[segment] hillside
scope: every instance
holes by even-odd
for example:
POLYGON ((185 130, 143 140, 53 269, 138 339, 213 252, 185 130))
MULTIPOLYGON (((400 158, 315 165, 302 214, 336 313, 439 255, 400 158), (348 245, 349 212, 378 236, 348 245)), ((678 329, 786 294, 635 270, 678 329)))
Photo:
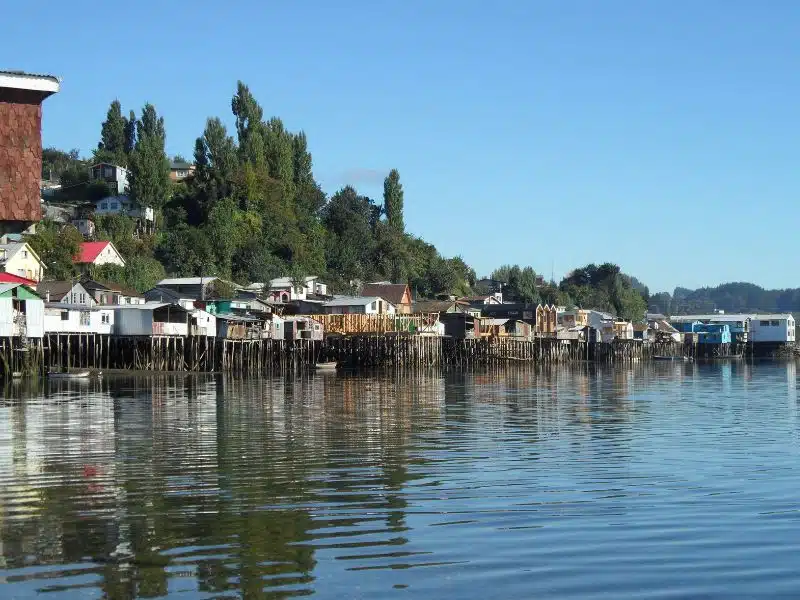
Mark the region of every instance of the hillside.
POLYGON ((751 283, 741 282, 732 282, 713 287, 706 287, 694 290, 679 287, 671 294, 663 292, 652 295, 649 302, 649 310, 669 314, 683 314, 708 313, 718 309, 727 312, 767 312, 771 313, 800 312, 800 288, 776 290, 768 290, 751 283))

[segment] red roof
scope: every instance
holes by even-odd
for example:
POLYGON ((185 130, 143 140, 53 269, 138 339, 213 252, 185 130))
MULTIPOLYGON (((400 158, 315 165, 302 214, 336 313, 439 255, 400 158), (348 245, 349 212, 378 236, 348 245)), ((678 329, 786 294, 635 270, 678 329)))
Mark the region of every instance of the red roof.
POLYGON ((12 274, 4 272, 0 272, 0 283, 17 283, 27 285, 31 285, 35 287, 37 284, 35 281, 22 277, 12 274))
POLYGON ((78 256, 74 258, 74 261, 79 264, 89 264, 93 263, 101 253, 111 242, 107 241, 102 241, 98 242, 85 242, 81 243, 78 256))

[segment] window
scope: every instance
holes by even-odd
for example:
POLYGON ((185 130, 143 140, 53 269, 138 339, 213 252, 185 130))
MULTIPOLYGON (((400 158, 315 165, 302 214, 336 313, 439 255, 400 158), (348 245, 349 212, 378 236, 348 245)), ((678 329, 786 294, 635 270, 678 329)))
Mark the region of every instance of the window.
POLYGON ((119 203, 117 202, 111 202, 110 207, 111 210, 115 210, 119 209, 119 203))
POLYGON ((374 311, 377 309, 377 301, 373 301, 370 306, 370 308, 373 312, 374 311))
POLYGON ((22 257, 24 258, 28 258, 28 252, 25 250, 23 250, 22 253, 22 257))
POLYGON ((83 304, 86 302, 85 294, 84 293, 80 293, 79 296, 79 301, 82 305, 83 304))
POLYGON ((774 327, 778 327, 779 325, 779 321, 775 320, 772 320, 770 323, 771 326, 774 327))
POLYGON ((102 202, 100 206, 101 210, 107 210, 108 208, 108 203, 106 202, 102 202))
POLYGON ((61 321, 68 321, 69 319, 69 312, 67 311, 62 311, 60 314, 61 321))
POLYGON ((108 313, 102 313, 101 316, 101 323, 106 324, 107 324, 110 322, 109 315, 108 313))
POLYGON ((762 327, 769 327, 770 325, 770 321, 766 320, 761 320, 758 324, 762 327))
POLYGON ((107 178, 113 178, 114 174, 114 169, 111 167, 104 167, 104 177, 107 178))
POLYGON ((23 269, 18 269, 18 275, 21 277, 25 277, 25 270, 23 269))

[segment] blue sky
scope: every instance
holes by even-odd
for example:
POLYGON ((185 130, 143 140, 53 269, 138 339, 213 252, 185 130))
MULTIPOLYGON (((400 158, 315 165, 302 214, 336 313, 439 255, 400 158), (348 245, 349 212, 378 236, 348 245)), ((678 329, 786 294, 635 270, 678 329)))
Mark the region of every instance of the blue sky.
POLYGON ((246 81, 268 115, 278 115, 291 130, 306 130, 318 179, 329 194, 348 182, 379 199, 385 172, 397 167, 404 185, 407 229, 435 244, 446 256, 459 254, 482 275, 503 263, 529 264, 549 277, 590 262, 612 261, 656 290, 747 280, 768 287, 797 287, 798 169, 800 82, 800 3, 784 0, 762 3, 736 0, 604 1, 435 0, 265 2, 261 1, 169 3, 142 0, 136 3, 5 3, 0 31, 0 66, 63 76, 62 93, 45 101, 44 144, 91 152, 110 101, 118 97, 126 111, 152 101, 166 120, 169 152, 189 155, 208 115, 231 122, 230 99, 238 79, 246 81))

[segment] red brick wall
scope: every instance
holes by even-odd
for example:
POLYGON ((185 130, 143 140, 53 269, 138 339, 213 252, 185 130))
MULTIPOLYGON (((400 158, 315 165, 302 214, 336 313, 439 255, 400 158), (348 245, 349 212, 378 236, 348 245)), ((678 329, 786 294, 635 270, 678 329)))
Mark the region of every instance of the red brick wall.
POLYGON ((22 90, 0 89, 0 221, 39 221, 41 217, 40 194, 40 183, 42 155, 41 137, 42 93, 22 90))

